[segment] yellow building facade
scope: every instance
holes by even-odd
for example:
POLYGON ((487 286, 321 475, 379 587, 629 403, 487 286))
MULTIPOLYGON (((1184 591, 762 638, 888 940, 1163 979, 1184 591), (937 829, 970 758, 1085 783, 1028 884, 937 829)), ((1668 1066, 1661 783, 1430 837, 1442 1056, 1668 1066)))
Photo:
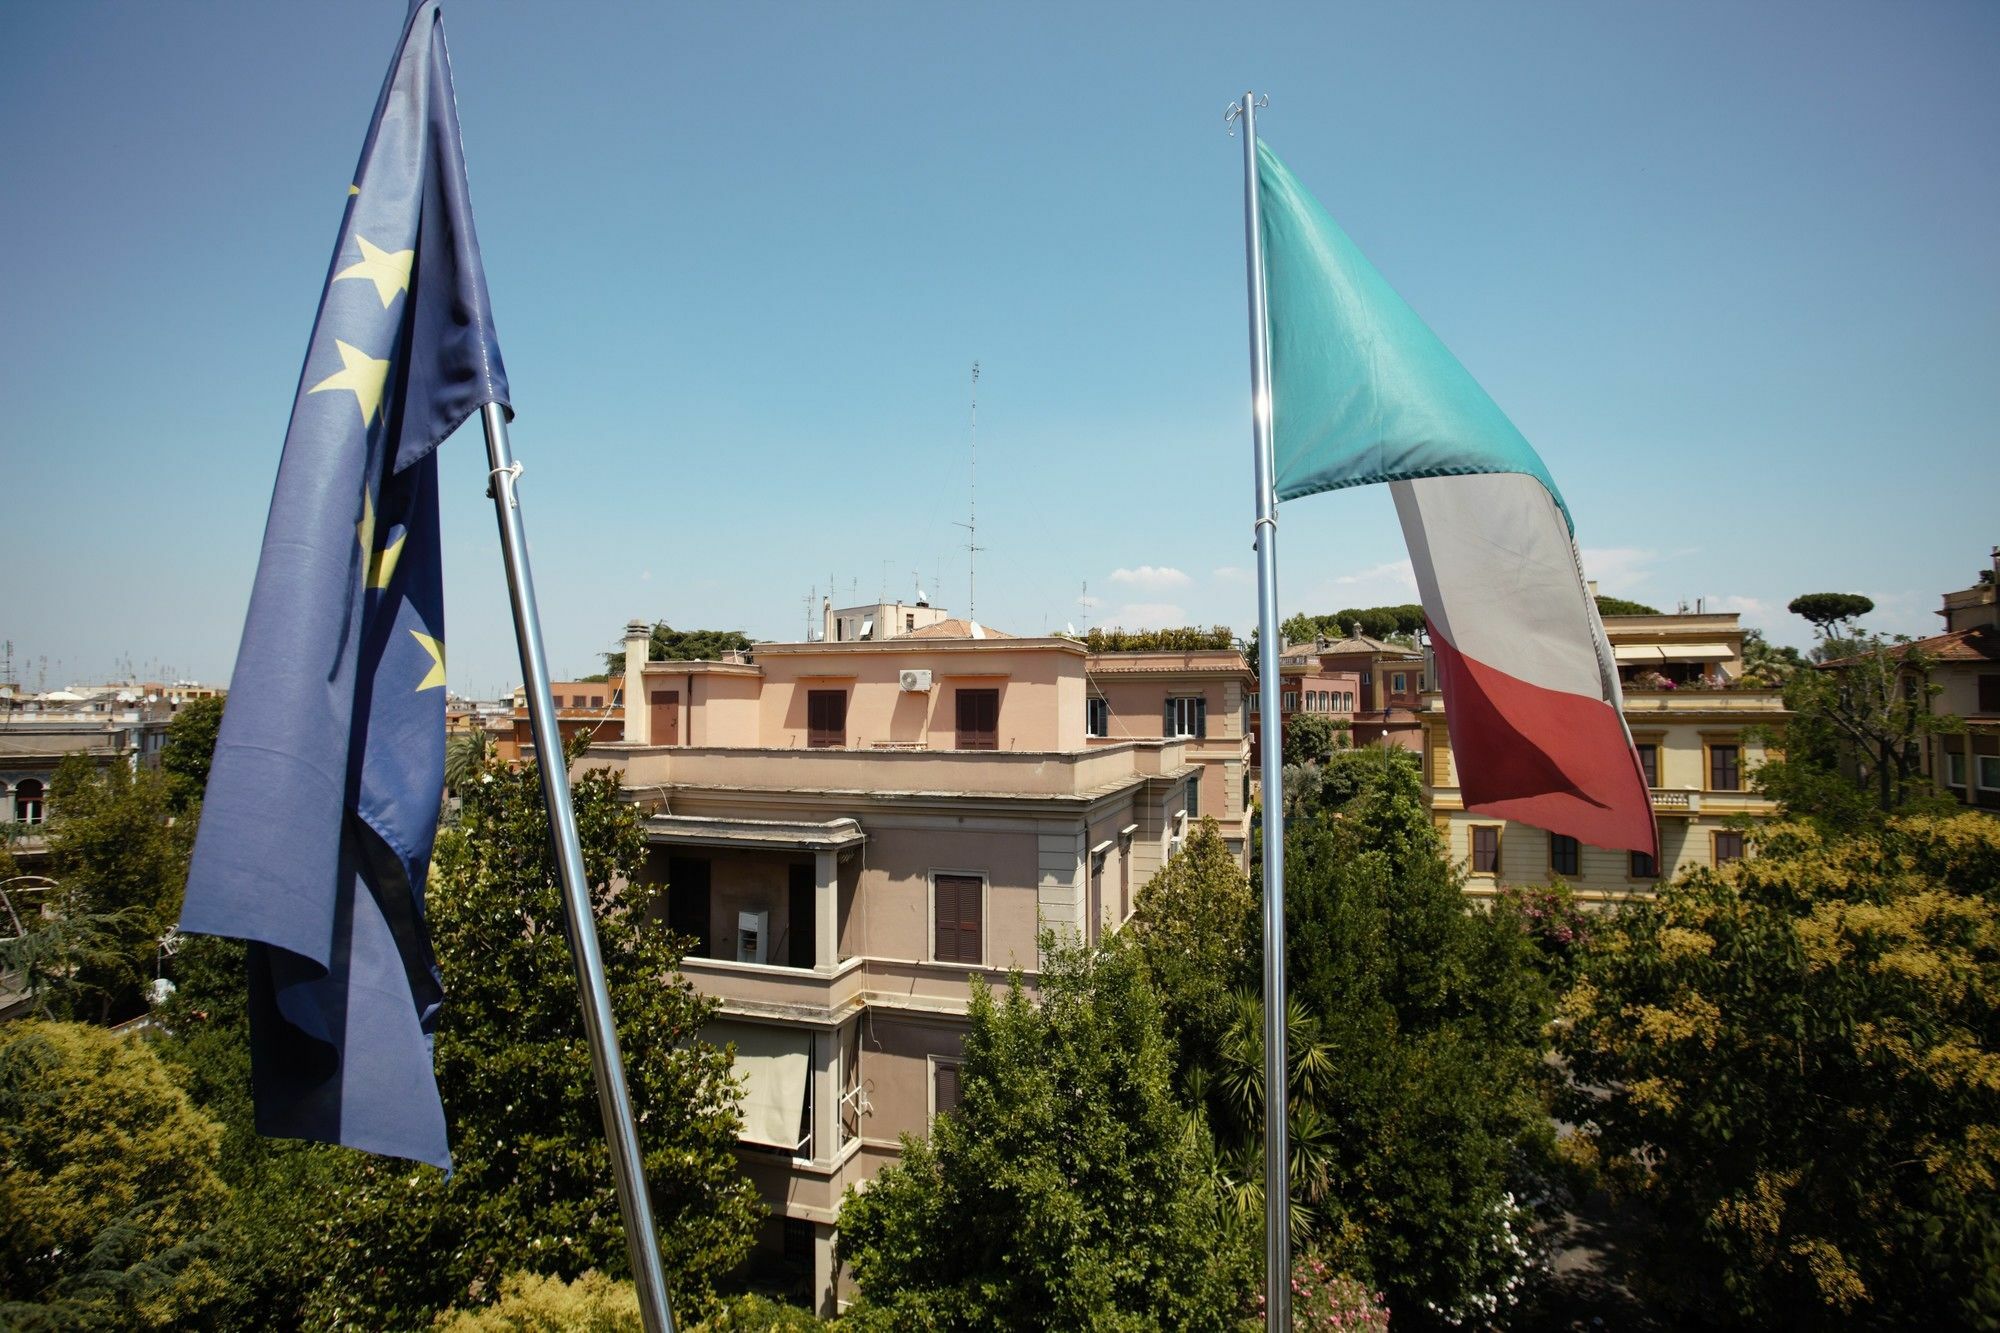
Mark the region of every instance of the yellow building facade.
POLYGON ((1432 689, 1422 699, 1424 773, 1428 799, 1452 858, 1467 870, 1467 894, 1487 898, 1504 888, 1563 880, 1585 901, 1607 902, 1651 892, 1690 866, 1718 864, 1745 853, 1737 816, 1770 816, 1776 805, 1751 790, 1750 778, 1786 716, 1779 690, 1744 684, 1740 618, 1730 613, 1604 617, 1604 624, 1621 674, 1625 716, 1646 773, 1659 832, 1660 854, 1657 864, 1638 854, 1586 845, 1525 824, 1476 814, 1464 810, 1442 696, 1432 689))

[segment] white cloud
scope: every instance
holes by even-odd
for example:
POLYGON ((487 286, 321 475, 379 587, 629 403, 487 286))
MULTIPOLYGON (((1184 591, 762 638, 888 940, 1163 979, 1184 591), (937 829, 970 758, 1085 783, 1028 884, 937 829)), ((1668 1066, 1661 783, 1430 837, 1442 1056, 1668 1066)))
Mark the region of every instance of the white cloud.
POLYGON ((1658 551, 1643 548, 1615 547, 1611 548, 1583 548, 1580 553, 1585 579, 1597 581, 1600 593, 1620 595, 1643 586, 1650 581, 1651 568, 1660 558, 1658 551))
POLYGON ((1212 571, 1212 578, 1219 583, 1238 585, 1254 584, 1255 576, 1253 571, 1233 566, 1222 566, 1212 571))
POLYGON ((1100 625, 1133 630, 1179 627, 1190 623, 1185 609, 1178 604, 1151 602, 1126 603, 1108 615, 1097 619, 1100 625))
POLYGON ((1412 564, 1408 557, 1378 564, 1357 573, 1336 576, 1332 581, 1335 585, 1345 586, 1389 583, 1415 591, 1416 586, 1412 564))
POLYGON ((1147 588, 1162 589, 1186 586, 1193 582, 1187 574, 1173 567, 1142 565, 1135 568, 1121 568, 1114 570, 1110 576, 1111 582, 1147 588))

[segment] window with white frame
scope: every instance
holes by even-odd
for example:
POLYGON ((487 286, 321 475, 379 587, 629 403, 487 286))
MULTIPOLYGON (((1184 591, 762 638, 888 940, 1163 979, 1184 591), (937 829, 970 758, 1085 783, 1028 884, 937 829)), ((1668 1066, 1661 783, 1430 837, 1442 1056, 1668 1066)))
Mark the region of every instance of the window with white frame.
POLYGON ((1206 698, 1200 696, 1170 697, 1164 702, 1164 734, 1170 738, 1203 738, 1206 734, 1206 698))
POLYGON ((1965 787, 1965 755, 1956 751, 1947 751, 1945 755, 1946 767, 1945 781, 1947 786, 1958 787, 1965 787))
POLYGON ((1086 699, 1086 735, 1092 737, 1107 737, 1109 733, 1109 713, 1108 700, 1099 696, 1093 696, 1086 699))
POLYGON ((2000 790, 2000 756, 1977 755, 1976 774, 1979 787, 1989 790, 2000 790))

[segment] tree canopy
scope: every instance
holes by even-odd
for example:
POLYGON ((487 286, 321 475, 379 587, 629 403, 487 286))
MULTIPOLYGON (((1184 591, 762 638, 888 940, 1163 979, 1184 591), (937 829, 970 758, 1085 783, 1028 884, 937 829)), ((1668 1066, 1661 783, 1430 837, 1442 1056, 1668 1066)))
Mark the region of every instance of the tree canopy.
POLYGON ((217 1169, 222 1129, 192 1104, 145 1042, 86 1025, 29 1020, 0 1027, 0 1326, 15 1328, 161 1328, 201 1324, 225 1294, 204 1234, 230 1195, 217 1169))
POLYGON ((1331 757, 1337 748, 1342 748, 1348 743, 1347 736, 1352 729, 1347 721, 1334 719, 1315 713, 1299 712, 1287 717, 1282 724, 1282 740, 1283 762, 1288 765, 1321 764, 1331 757))
POLYGON ((1212 817, 1204 817, 1181 847, 1139 891, 1126 932, 1158 999, 1164 1027, 1182 1071, 1214 1062, 1236 1013, 1231 990, 1249 983, 1257 945, 1257 908, 1246 873, 1221 836, 1219 825, 1212 817))
POLYGON ((1225 650, 1235 646, 1235 637, 1228 627, 1219 625, 1204 629, 1193 627, 1165 628, 1154 630, 1127 631, 1119 627, 1091 628, 1079 637, 1090 653, 1116 653, 1121 652, 1225 650))
MULTIPOLYGON (((559 880, 548 837, 538 769, 491 764, 464 788, 460 821, 440 834, 426 911, 447 995, 436 1040, 436 1066, 454 1153, 454 1174, 374 1158, 355 1159, 352 1185, 341 1192, 325 1289, 315 1294, 313 1319, 400 1328, 487 1290, 516 1269, 572 1278, 589 1268, 619 1276, 629 1270, 563 922, 559 880), (379 1262, 383 1254, 430 1256, 424 1264, 379 1262)), ((715 1006, 676 972, 686 942, 654 918, 661 887, 633 879, 645 851, 637 808, 620 801, 617 777, 600 769, 575 780, 574 803, 629 1086, 640 1116, 641 1147, 675 1309, 698 1313, 713 1299, 714 1283, 745 1255, 761 1210, 734 1157, 739 1118, 728 1053, 698 1039, 715 1006)))
POLYGON ((1657 608, 1634 601, 1603 594, 1597 594, 1594 599, 1600 616, 1641 615, 1657 615, 1661 614, 1657 608))
POLYGON ((1336 640, 1348 638, 1357 626, 1362 634, 1381 639, 1409 639, 1423 631, 1426 623, 1423 608, 1415 603, 1363 608, 1344 608, 1332 614, 1297 613, 1281 623, 1281 638, 1288 644, 1311 643, 1321 639, 1336 640))
POLYGON ((1835 626, 1854 620, 1871 612, 1875 605, 1872 600, 1864 595, 1849 593, 1826 592, 1805 594, 1795 598, 1788 604, 1788 610, 1813 624, 1820 633, 1831 633, 1835 626))
POLYGON ((861 1293, 842 1325, 864 1330, 1225 1329, 1233 1327, 1249 1296, 1252 1251, 1237 1233, 1220 1235, 1204 1171, 1200 1132, 1171 1096, 1169 1046, 1137 952, 1123 946, 1094 950, 1050 943, 1036 1004, 1016 977, 999 997, 975 980, 961 1072, 961 1104, 934 1121, 928 1141, 905 1136, 901 1161, 884 1168, 866 1192, 849 1191, 843 1201, 839 1250, 861 1293))
POLYGON ((1658 1234, 1633 1250, 1647 1261, 1655 1294, 1689 1316, 1773 1327, 1993 1327, 2000 1319, 2000 1210, 1994 1192, 2000 1162, 2000 822, 1968 814, 1892 818, 1876 829, 1840 836, 1806 824, 1776 824, 1757 835, 1757 855, 1716 870, 1698 868, 1605 923, 1555 1029, 1576 1083, 1565 1118, 1582 1126, 1580 1145, 1613 1178, 1648 1203, 1658 1234))
MULTIPOLYGON (((652 626, 648 656, 649 661, 719 661, 727 653, 752 651, 753 641, 739 630, 675 630, 664 620, 652 626)), ((605 654, 606 678, 621 678, 625 669, 626 655, 622 648, 605 654)))
POLYGON ((226 700, 219 697, 205 697, 191 700, 181 705, 169 723, 160 753, 160 766, 172 785, 172 805, 177 814, 198 805, 204 793, 226 700))

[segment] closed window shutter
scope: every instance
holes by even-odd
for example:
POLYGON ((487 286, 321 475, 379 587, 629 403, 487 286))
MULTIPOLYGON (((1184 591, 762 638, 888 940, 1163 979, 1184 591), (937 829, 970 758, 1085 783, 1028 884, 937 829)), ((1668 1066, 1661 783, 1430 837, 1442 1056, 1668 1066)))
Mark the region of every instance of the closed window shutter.
POLYGON ((1193 700, 1195 713, 1193 734, 1198 738, 1206 738, 1206 699, 1203 697, 1193 700))
POLYGON ((960 1071, 958 1065, 940 1064, 935 1067, 934 1101, 936 1114, 944 1114, 956 1109, 960 1102, 961 1092, 960 1071))
POLYGON ((960 749, 997 749, 997 720, 999 693, 998 689, 960 689, 956 695, 957 744, 960 749))
POLYGON ((940 875, 935 877, 935 958, 940 961, 979 965, 982 957, 982 881, 976 877, 940 875))
POLYGON ((1163 712, 1163 735, 1170 738, 1177 734, 1175 719, 1176 701, 1171 697, 1165 700, 1163 712))
POLYGON ((1982 713, 2000 713, 2000 675, 1991 674, 1980 675, 1978 682, 1978 711, 1982 713))
POLYGON ((939 961, 956 961, 957 931, 957 880, 941 876, 936 878, 934 911, 935 923, 934 958, 939 961))

